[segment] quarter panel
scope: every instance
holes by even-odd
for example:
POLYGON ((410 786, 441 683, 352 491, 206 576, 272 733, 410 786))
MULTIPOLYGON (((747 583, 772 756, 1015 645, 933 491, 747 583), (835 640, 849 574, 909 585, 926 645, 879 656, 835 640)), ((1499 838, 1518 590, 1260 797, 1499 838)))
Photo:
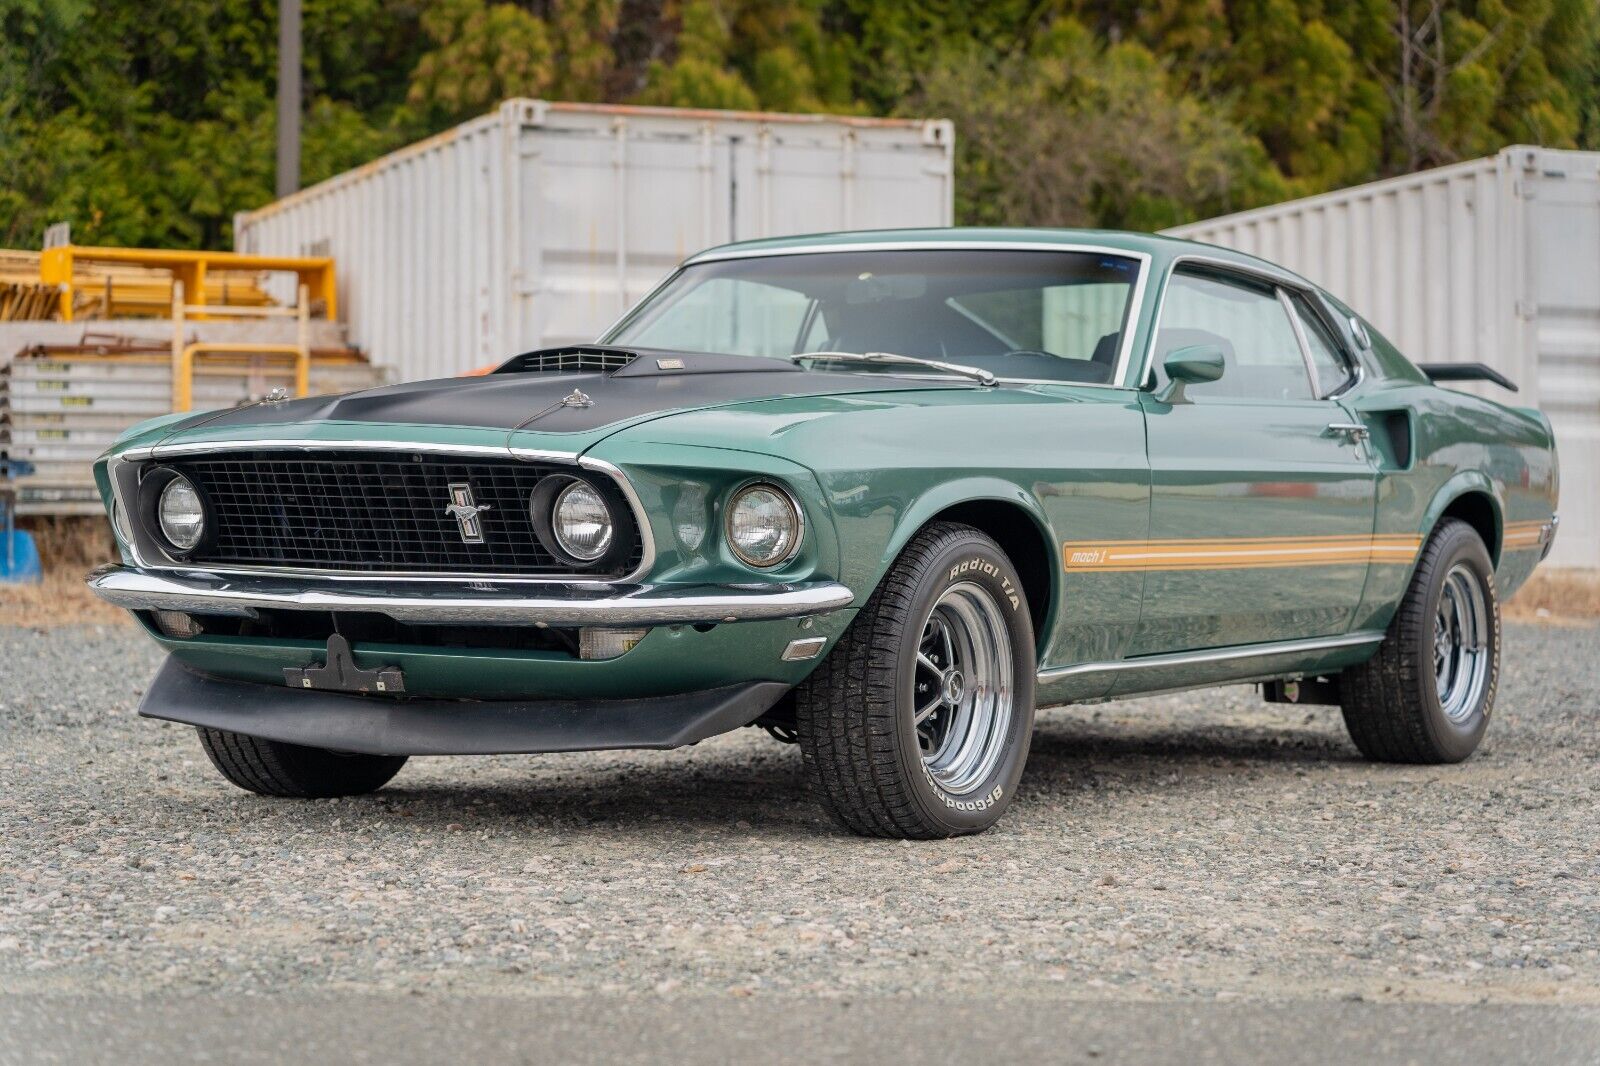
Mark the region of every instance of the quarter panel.
MULTIPOLYGON (((1451 503, 1468 492, 1481 492, 1492 501, 1497 517, 1496 542, 1487 546, 1496 562, 1496 577, 1502 599, 1510 597, 1526 580, 1540 560, 1540 546, 1516 534, 1507 540, 1507 530, 1520 531, 1550 521, 1557 502, 1557 466, 1551 435, 1540 417, 1465 394, 1427 384, 1380 383, 1352 398, 1351 403, 1371 424, 1375 415, 1386 411, 1409 410, 1415 430, 1412 462, 1402 467, 1386 461, 1379 470, 1377 524, 1379 533, 1431 532, 1451 503)), ((1386 627, 1410 581, 1414 567, 1373 567, 1355 627, 1379 629, 1386 627)))

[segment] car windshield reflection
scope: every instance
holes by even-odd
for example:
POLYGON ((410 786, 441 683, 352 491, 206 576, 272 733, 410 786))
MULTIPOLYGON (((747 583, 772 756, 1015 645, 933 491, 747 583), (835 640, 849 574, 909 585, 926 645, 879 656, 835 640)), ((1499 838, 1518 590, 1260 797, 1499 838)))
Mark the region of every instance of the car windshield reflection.
POLYGON ((819 357, 805 365, 840 371, 974 375, 975 370, 998 378, 1112 384, 1140 263, 1135 257, 1100 252, 969 249, 925 249, 807 253, 711 261, 687 266, 630 315, 604 341, 610 344, 788 360, 814 353, 819 357), (823 353, 866 356, 888 352, 920 363, 914 368, 888 360, 825 359, 823 353))

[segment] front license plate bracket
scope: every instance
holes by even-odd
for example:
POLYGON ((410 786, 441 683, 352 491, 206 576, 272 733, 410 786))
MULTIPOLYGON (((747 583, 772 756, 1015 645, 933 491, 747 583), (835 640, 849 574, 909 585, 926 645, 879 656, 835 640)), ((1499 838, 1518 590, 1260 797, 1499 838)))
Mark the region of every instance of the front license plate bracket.
POLYGON ((404 693, 404 673, 399 667, 387 666, 365 671, 356 665, 348 641, 336 632, 328 638, 325 663, 310 663, 304 667, 285 667, 284 672, 286 684, 294 688, 366 694, 375 693, 389 694, 404 693))

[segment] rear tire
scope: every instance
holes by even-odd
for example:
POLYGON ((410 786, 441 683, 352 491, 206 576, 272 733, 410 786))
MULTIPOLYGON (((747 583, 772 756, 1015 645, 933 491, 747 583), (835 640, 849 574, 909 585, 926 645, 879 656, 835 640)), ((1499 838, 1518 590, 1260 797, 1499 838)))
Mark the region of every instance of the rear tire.
POLYGON ((301 798, 329 798, 370 793, 386 784, 404 765, 408 757, 342 753, 259 738, 224 730, 196 727, 202 746, 216 769, 235 786, 266 796, 301 798))
POLYGON ((992 539, 972 527, 935 522, 913 538, 824 662, 795 692, 796 726, 810 788, 837 822, 853 832, 870 836, 927 839, 977 833, 996 823, 1011 801, 1028 754, 1034 715, 1035 650, 1029 610, 1016 569, 992 539))
POLYGON ((1385 762, 1429 764, 1459 762, 1474 753, 1486 730, 1497 689, 1500 652, 1500 613, 1492 563, 1479 534, 1463 521, 1448 519, 1439 525, 1424 547, 1409 588, 1374 659, 1341 674, 1342 711, 1351 739, 1367 758, 1385 762))

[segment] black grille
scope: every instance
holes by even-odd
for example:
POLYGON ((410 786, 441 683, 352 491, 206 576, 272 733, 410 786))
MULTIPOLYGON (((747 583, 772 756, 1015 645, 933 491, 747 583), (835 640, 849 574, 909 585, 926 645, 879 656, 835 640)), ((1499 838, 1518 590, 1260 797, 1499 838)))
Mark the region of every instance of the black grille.
MULTIPOLYGON (((207 501, 213 533, 190 560, 219 565, 288 567, 370 572, 455 572, 561 576, 578 573, 578 568, 550 553, 539 541, 529 515, 529 496, 541 477, 574 473, 571 466, 504 459, 467 459, 443 455, 351 452, 286 453, 263 450, 187 459, 170 465, 195 483, 207 501), (475 503, 490 505, 481 515, 483 544, 465 544, 458 521, 448 513, 451 483, 470 483, 475 503)), ((630 555, 612 571, 581 570, 584 578, 617 577, 636 568, 642 556, 641 542, 627 507, 613 506, 619 536, 632 546, 630 555)))

